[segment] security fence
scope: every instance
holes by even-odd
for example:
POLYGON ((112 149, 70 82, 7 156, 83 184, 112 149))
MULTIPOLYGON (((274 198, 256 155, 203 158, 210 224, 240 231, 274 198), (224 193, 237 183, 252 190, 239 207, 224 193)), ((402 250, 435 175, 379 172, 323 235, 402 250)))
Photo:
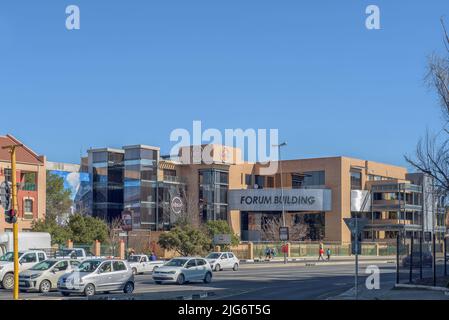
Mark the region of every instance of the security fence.
MULTIPOLYGON (((289 242, 289 258, 314 257, 318 257, 320 246, 325 250, 330 249, 332 256, 351 256, 351 244, 344 244, 333 242, 289 242)), ((282 251, 283 242, 243 242, 237 246, 234 246, 230 249, 241 259, 263 259, 267 257, 267 248, 275 254, 271 254, 271 258, 281 257, 283 256, 282 251)), ((395 256, 397 251, 395 241, 388 243, 384 243, 362 242, 361 247, 361 254, 367 256, 395 256)))
POLYGON ((424 236, 406 238, 398 235, 397 242, 399 249, 396 254, 396 284, 413 284, 433 286, 447 286, 449 281, 447 264, 448 260, 447 246, 449 242, 448 238, 439 239, 435 236, 423 237, 424 236))

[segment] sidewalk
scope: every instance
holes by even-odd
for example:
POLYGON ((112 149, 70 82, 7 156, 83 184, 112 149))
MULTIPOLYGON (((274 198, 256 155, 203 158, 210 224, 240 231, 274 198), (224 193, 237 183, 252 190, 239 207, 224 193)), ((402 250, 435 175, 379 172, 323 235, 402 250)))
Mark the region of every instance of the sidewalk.
MULTIPOLYGON (((330 261, 318 261, 317 257, 309 257, 299 257, 295 258, 291 257, 287 259, 288 262, 299 263, 303 263, 317 265, 324 265, 332 263, 351 263, 351 264, 355 262, 355 256, 336 256, 332 257, 330 261)), ((371 262, 396 263, 396 256, 359 256, 359 262, 364 263, 371 262)), ((240 259, 241 264, 261 264, 280 263, 284 263, 284 257, 277 257, 273 259, 269 260, 256 258, 252 260, 246 259, 240 259)))
MULTIPOLYGON (((359 288, 358 300, 449 300, 449 294, 442 291, 412 288, 395 288, 393 283, 388 285, 384 285, 380 290, 368 290, 362 283, 359 288)), ((354 300, 355 296, 354 287, 349 290, 335 297, 328 299, 331 300, 354 300)))

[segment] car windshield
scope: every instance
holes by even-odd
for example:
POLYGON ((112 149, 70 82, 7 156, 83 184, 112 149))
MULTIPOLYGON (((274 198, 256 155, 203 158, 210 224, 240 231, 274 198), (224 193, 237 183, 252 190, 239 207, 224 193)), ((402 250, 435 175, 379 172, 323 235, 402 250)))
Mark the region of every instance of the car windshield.
POLYGON ((173 259, 171 260, 165 264, 165 266, 174 267, 181 267, 185 265, 185 263, 189 260, 185 259, 173 259))
MULTIPOLYGON (((14 260, 14 256, 13 252, 7 252, 6 254, 0 257, 0 261, 2 261, 13 262, 14 260)), ((19 252, 19 258, 24 254, 21 252, 19 252)))
POLYGON ((99 265, 100 265, 101 261, 97 260, 92 260, 90 261, 85 261, 78 266, 78 271, 83 272, 92 272, 96 270, 99 265))
POLYGON ((33 266, 30 270, 42 271, 50 269, 56 262, 56 261, 49 260, 45 260, 33 266))
POLYGON ((138 256, 131 256, 129 257, 128 258, 128 262, 138 262, 140 261, 140 257, 138 256))
POLYGON ((205 258, 210 259, 218 259, 221 255, 221 253, 212 253, 210 254, 205 258))
POLYGON ((13 260, 13 252, 7 252, 6 254, 1 257, 0 256, 0 261, 5 261, 12 262, 13 260))

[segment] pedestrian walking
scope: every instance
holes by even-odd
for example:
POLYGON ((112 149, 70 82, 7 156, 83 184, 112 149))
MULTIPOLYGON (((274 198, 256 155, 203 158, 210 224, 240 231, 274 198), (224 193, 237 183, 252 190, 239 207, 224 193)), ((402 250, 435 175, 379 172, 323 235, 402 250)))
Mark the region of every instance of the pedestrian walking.
POLYGON ((267 246, 265 250, 266 258, 266 260, 270 260, 271 253, 271 249, 267 246))
POLYGON ((271 250, 271 254, 272 258, 276 257, 276 255, 277 253, 275 248, 272 248, 271 250))
POLYGON ((331 251, 329 247, 326 251, 327 259, 327 261, 330 261, 331 255, 331 251))
POLYGON ((155 253, 153 252, 151 252, 150 259, 150 261, 157 261, 157 257, 155 253))
POLYGON ((321 261, 325 261, 324 256, 324 249, 321 247, 320 246, 319 252, 319 256, 318 261, 323 260, 321 261))

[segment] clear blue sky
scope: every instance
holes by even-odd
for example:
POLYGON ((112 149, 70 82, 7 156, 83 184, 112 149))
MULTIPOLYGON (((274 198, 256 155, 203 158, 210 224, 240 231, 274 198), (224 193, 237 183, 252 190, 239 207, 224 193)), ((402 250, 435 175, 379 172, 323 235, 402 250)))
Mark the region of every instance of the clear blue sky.
POLYGON ((172 147, 168 134, 175 128, 191 128, 193 120, 203 120, 203 127, 224 128, 279 128, 282 139, 289 142, 283 156, 290 158, 344 155, 403 165, 403 155, 411 152, 427 128, 438 132, 443 125, 435 95, 423 83, 427 55, 444 50, 439 18, 445 14, 449 26, 449 5, 447 0, 419 1, 346 1, 187 0, 167 1, 81 0, 27 1, 16 0, 0 2, 0 134, 11 133, 52 161, 78 162, 80 154, 90 147, 118 147, 129 144, 160 145, 164 154, 172 147), (368 4, 377 4, 381 10, 381 31, 370 31, 365 28, 365 9, 368 4), (65 30, 65 7, 76 3, 81 9, 81 31, 65 30))

